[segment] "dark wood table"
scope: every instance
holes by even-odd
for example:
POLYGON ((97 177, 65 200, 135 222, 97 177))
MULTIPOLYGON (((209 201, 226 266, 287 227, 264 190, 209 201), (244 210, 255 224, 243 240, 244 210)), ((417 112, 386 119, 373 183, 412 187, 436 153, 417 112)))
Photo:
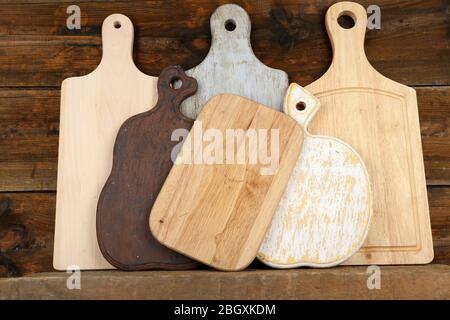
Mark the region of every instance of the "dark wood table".
MULTIPOLYGON (((417 92, 435 253, 434 263, 426 266, 400 266, 382 267, 383 285, 382 290, 367 290, 366 283, 366 267, 341 267, 325 270, 306 269, 298 270, 270 270, 256 263, 248 271, 226 274, 207 270, 172 273, 157 271, 125 275, 116 271, 83 273, 85 285, 94 289, 73 293, 63 288, 67 274, 53 272, 52 263, 59 122, 60 85, 64 78, 87 74, 97 66, 101 58, 101 23, 111 13, 122 13, 130 17, 135 26, 135 60, 138 67, 147 74, 156 75, 168 64, 179 64, 186 69, 194 67, 207 55, 210 41, 209 17, 215 8, 226 1, 193 0, 137 1, 110 1, 6 0, 0 2, 0 278, 0 298, 52 297, 107 298, 135 297, 144 298, 355 298, 450 298, 450 60, 449 3, 445 0, 413 1, 357 1, 366 7, 376 3, 381 9, 381 30, 367 30, 365 52, 373 66, 388 78, 415 88, 417 92), (77 4, 81 10, 81 30, 69 30, 66 25, 67 6, 77 4), (160 290, 160 296, 144 288, 151 286, 164 288, 163 283, 171 283, 169 291, 160 290), (107 281, 115 281, 116 291, 100 290, 110 286, 107 281), (134 285, 133 295, 123 289, 134 285)), ((267 65, 285 70, 293 81, 305 86, 325 73, 331 61, 332 52, 324 24, 324 13, 333 1, 266 0, 262 1, 235 1, 247 10, 252 20, 252 43, 256 56, 267 65)))

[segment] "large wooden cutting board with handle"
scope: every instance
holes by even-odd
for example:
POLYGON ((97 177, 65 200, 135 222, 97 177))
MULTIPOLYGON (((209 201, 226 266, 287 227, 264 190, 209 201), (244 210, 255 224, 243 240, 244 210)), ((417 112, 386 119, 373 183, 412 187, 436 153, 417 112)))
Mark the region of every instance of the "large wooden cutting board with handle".
POLYGON ((203 109, 185 141, 157 199, 150 214, 150 227, 155 238, 168 247, 201 262, 221 270, 241 270, 253 261, 279 202, 300 152, 303 140, 303 132, 293 119, 284 114, 247 99, 235 95, 223 94, 212 98, 203 109))
POLYGON ((319 79, 305 88, 321 101, 321 109, 310 123, 310 133, 337 137, 353 146, 361 156, 367 167, 372 182, 374 213, 371 228, 363 248, 344 263, 349 265, 366 264, 418 264, 430 262, 433 258, 433 250, 419 122, 417 102, 415 90, 386 78, 375 70, 367 60, 364 50, 364 42, 367 20, 366 10, 359 4, 351 2, 340 2, 330 7, 326 14, 326 25, 333 49, 333 61, 327 72, 319 79), (356 24, 347 30, 339 25, 338 18, 342 15, 350 16, 356 24))
POLYGON ((145 111, 154 106, 157 98, 156 86, 157 78, 145 75, 137 69, 132 59, 133 37, 133 25, 125 15, 114 14, 105 19, 102 28, 103 54, 100 65, 89 75, 64 80, 61 90, 61 107, 56 214, 54 257, 54 268, 60 270, 77 266, 83 270, 92 269, 108 269, 113 268, 103 257, 97 244, 96 229, 96 210, 98 197, 111 169, 113 157, 114 140, 122 123, 131 116, 145 111))
POLYGON ((275 109, 281 111, 285 92, 288 86, 288 76, 284 71, 273 69, 263 64, 254 54, 250 43, 251 21, 246 11, 240 6, 233 4, 226 4, 217 8, 210 18, 211 34, 212 34, 211 47, 207 56, 200 64, 187 72, 187 74, 197 79, 199 86, 197 94, 182 103, 182 111, 186 116, 195 119, 203 106, 215 95, 223 93, 229 93, 239 95, 275 109))
POLYGON ((301 154, 296 164, 272 222, 258 253, 258 258, 267 265, 278 268, 289 268, 305 266, 318 267, 330 267, 341 263, 354 254, 363 244, 369 230, 372 213, 372 199, 369 175, 361 158, 353 148, 341 140, 332 137, 311 135, 308 131, 308 125, 321 106, 319 100, 294 82, 289 88, 284 103, 284 112, 292 117, 304 128, 305 136, 301 154))
POLYGON ((173 164, 172 157, 174 147, 179 144, 178 140, 172 138, 175 131, 183 129, 187 131, 192 127, 193 121, 182 114, 179 109, 181 102, 187 97, 195 93, 197 86, 196 80, 186 75, 180 66, 169 66, 163 70, 158 80, 158 103, 150 110, 132 117, 125 121, 120 128, 115 142, 113 164, 111 173, 103 188, 98 202, 97 213, 97 237, 100 248, 105 258, 113 265, 120 269, 128 270, 163 269, 188 269, 199 264, 165 247, 155 240, 150 231, 148 224, 149 214, 155 200, 173 164), (172 86, 178 79, 180 87, 172 86))

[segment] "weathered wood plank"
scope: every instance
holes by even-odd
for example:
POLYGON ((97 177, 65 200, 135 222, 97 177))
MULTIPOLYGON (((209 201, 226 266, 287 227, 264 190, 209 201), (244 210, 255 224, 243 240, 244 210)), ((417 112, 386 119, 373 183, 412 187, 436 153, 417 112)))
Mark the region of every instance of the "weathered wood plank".
POLYGON ((56 190, 57 155, 58 149, 59 119, 59 107, 60 95, 59 90, 26 90, 15 89, 11 90, 0 90, 0 191, 47 190, 56 190))
POLYGON ((450 266, 440 265, 429 265, 427 266, 381 266, 381 289, 369 290, 366 284, 369 276, 366 267, 339 267, 331 269, 263 270, 250 270, 242 272, 192 271, 157 271, 141 272, 132 274, 118 271, 86 272, 81 273, 81 290, 69 290, 66 283, 69 275, 65 273, 47 273, 26 277, 0 280, 0 299, 166 299, 208 300, 215 299, 235 299, 239 300, 254 299, 450 299, 450 266))
MULTIPOLYGON (((50 192, 46 193, 0 193, 0 277, 25 275, 37 272, 48 272, 53 270, 52 266, 55 200, 55 193, 50 192)), ((435 255, 433 263, 450 264, 450 187, 429 187, 428 191, 435 255)), ((267 268, 260 263, 256 263, 252 266, 259 268, 267 268)))
MULTIPOLYGON (((209 17, 218 6, 230 2, 226 0, 211 1, 207 0, 154 0, 150 1, 140 0, 97 0, 93 1, 77 0, 1 0, 3 15, 0 15, 0 35, 65 35, 74 34, 81 35, 83 31, 91 34, 96 32, 106 16, 112 13, 121 13, 130 17, 141 31, 140 36, 179 36, 177 28, 191 27, 205 24, 203 31, 209 32, 209 17), (81 10, 81 30, 72 31, 66 28, 66 21, 69 15, 66 11, 68 6, 77 4, 81 10)), ((296 0, 267 0, 256 3, 254 1, 236 0, 235 3, 241 6, 250 14, 254 28, 267 27, 268 16, 278 10, 285 10, 286 14, 295 13, 304 21, 308 17, 315 17, 314 21, 322 25, 325 12, 335 1, 331 0, 320 1, 314 0, 305 0, 300 2, 296 0)), ((436 23, 436 18, 444 19, 447 5, 443 0, 412 1, 404 0, 379 0, 376 4, 382 9, 382 22, 386 22, 384 28, 392 31, 404 28, 412 22, 416 22, 434 13, 435 19, 426 21, 436 23)), ((369 0, 356 1, 366 7, 374 3, 369 0)), ((298 27, 301 22, 296 22, 293 15, 290 20, 298 27)), ((286 31, 295 33, 298 29, 286 31)))
MULTIPOLYGON (((0 94, 0 191, 13 191, 56 190, 56 177, 59 127, 59 90, 29 90, 1 89, 0 94)), ((450 185, 450 87, 425 87, 427 88, 417 88, 426 172, 428 184, 439 185, 450 185)))
MULTIPOLYGON (((102 21, 108 14, 120 12, 129 16, 136 26, 136 62, 142 71, 150 75, 157 75, 165 65, 180 64, 187 69, 196 66, 207 54, 210 42, 209 17, 218 5, 228 1, 133 1, 133 5, 125 1, 103 2, 79 2, 82 13, 82 30, 68 30, 66 26, 66 9, 72 2, 49 2, 26 4, 7 3, 2 5, 0 16, 0 86, 58 86, 65 77, 86 74, 95 68, 101 57, 101 47, 100 30, 102 21)), ((390 1, 384 0, 377 3, 382 9, 382 29, 367 31, 366 50, 368 58, 379 71, 391 79, 410 85, 441 85, 450 84, 450 48, 445 0, 419 1, 390 1)), ((260 2, 238 1, 249 13, 252 20, 252 42, 255 53, 265 64, 287 72, 291 80, 306 85, 323 74, 331 61, 331 48, 324 26, 324 12, 333 1, 306 1, 286 0, 260 2)), ((360 2, 366 7, 373 3, 368 0, 360 2)))
POLYGON ((418 88, 417 90, 423 149, 427 182, 428 185, 450 185, 450 87, 431 87, 427 88, 418 88))
POLYGON ((450 188, 446 187, 428 187, 428 194, 433 237, 434 253, 435 257, 432 263, 439 263, 450 264, 450 188))
POLYGON ((18 276, 31 273, 53 270, 52 265, 55 204, 56 198, 54 193, 0 193, 0 277, 11 276, 18 276))
POLYGON ((57 157, 58 143, 58 136, 37 136, 33 137, 19 137, 4 139, 0 139, 0 177, 1 189, 11 191, 56 190, 56 184, 57 157))

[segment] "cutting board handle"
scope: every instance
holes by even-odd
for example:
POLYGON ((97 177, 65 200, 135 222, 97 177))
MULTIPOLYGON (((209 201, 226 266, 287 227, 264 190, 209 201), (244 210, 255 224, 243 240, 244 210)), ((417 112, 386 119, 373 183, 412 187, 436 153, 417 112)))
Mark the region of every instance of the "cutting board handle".
POLYGON ((210 22, 212 37, 212 46, 225 42, 234 41, 245 39, 248 41, 248 45, 251 51, 250 39, 251 27, 251 21, 246 11, 240 6, 233 4, 226 4, 217 8, 210 18, 210 22))
POLYGON ((291 83, 288 89, 284 100, 283 111, 290 116, 296 120, 303 128, 306 132, 309 123, 320 108, 320 101, 313 95, 305 89, 299 85, 295 83, 291 83))
POLYGON ((165 104, 169 104, 174 112, 180 117, 185 118, 185 116, 181 113, 180 108, 181 102, 196 93, 198 87, 196 79, 192 77, 187 76, 183 69, 177 65, 172 65, 165 68, 161 73, 158 79, 158 106, 162 101, 165 104))
POLYGON ((355 69, 363 63, 368 63, 364 50, 364 41, 367 23, 367 13, 363 6, 357 3, 344 1, 345 2, 339 2, 331 6, 327 11, 325 21, 326 19, 326 26, 331 42, 333 49, 333 60, 332 67, 338 67, 340 71, 348 72, 348 69, 355 69), (342 16, 348 16, 354 21, 354 26, 347 29, 341 26, 337 20, 342 16), (356 68, 352 68, 352 66, 356 66, 356 68))
POLYGON ((127 16, 120 14, 112 14, 105 19, 102 25, 102 49, 103 51, 100 66, 109 70, 116 70, 125 66, 136 68, 132 57, 134 36, 134 28, 132 22, 127 16))

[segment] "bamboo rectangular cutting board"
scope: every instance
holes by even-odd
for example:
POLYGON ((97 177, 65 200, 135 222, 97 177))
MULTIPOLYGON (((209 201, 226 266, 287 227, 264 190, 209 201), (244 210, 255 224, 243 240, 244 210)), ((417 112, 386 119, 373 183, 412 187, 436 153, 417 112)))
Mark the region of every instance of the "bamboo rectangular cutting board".
POLYGON ((133 33, 133 25, 125 15, 115 14, 106 18, 102 27, 103 55, 100 65, 91 73, 82 77, 71 78, 64 80, 61 90, 61 109, 56 214, 54 257, 54 269, 63 270, 76 266, 83 270, 92 269, 109 269, 113 268, 103 257, 98 246, 96 234, 96 213, 97 201, 103 186, 111 170, 115 137, 122 123, 131 116, 145 111, 154 106, 157 98, 156 84, 157 78, 145 75, 137 69, 132 59, 133 33))
POLYGON ((303 131, 291 117, 247 99, 235 95, 225 94, 216 96, 204 107, 185 141, 156 201, 150 215, 150 228, 156 239, 168 247, 183 254, 220 270, 241 270, 253 261, 274 214, 300 152, 303 141, 303 131))
POLYGON ((367 60, 364 50, 364 40, 367 21, 367 12, 361 5, 350 2, 341 2, 329 7, 326 16, 326 25, 333 49, 333 61, 327 72, 319 79, 305 88, 321 101, 321 109, 310 123, 310 133, 333 136, 343 140, 356 149, 366 164, 372 183, 374 213, 370 230, 366 241, 362 249, 344 263, 349 265, 368 264, 418 264, 430 262, 433 258, 433 250, 421 140, 417 102, 415 90, 386 78, 375 70, 367 60), (337 20, 342 15, 350 16, 356 24, 351 28, 346 29, 340 26, 337 20))

